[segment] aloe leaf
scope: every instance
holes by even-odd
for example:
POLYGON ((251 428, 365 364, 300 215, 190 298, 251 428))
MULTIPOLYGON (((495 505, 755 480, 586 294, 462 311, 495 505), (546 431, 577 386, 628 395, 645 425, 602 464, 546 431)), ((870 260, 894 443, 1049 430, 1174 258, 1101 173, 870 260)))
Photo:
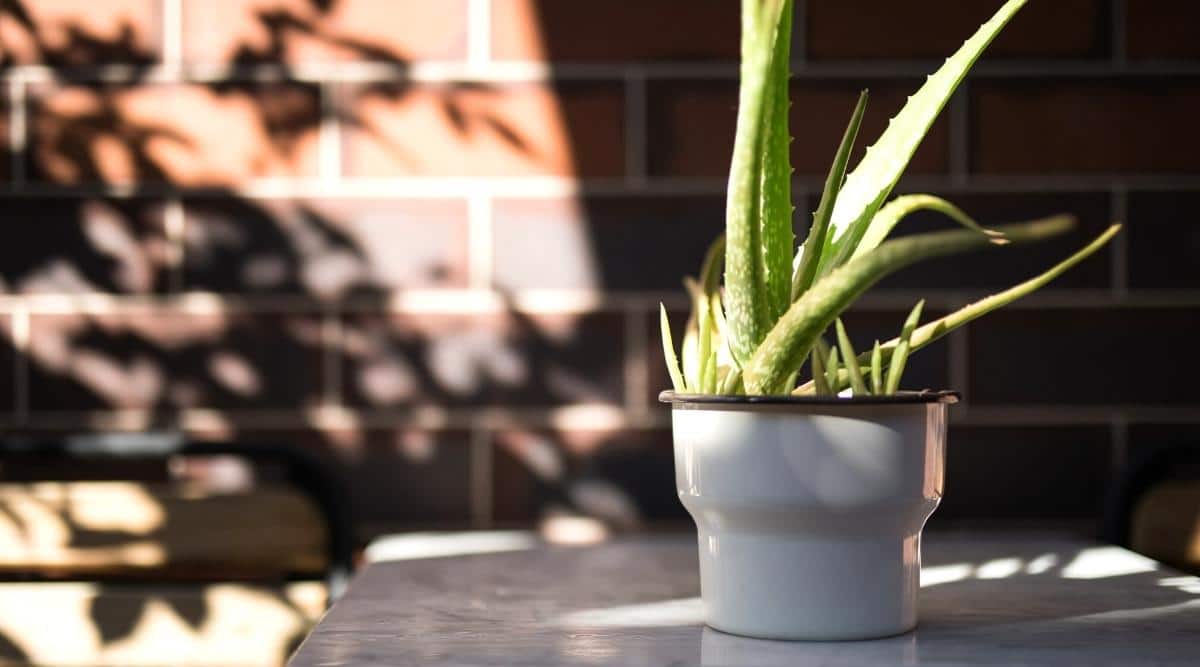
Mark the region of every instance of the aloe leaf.
POLYGON ((877 395, 881 394, 883 390, 882 369, 882 355, 880 343, 876 340, 870 357, 871 373, 872 393, 877 395))
POLYGON ((715 388, 712 380, 715 376, 715 353, 713 349, 713 323, 709 306, 709 299, 701 293, 695 302, 699 315, 698 350, 699 368, 699 375, 697 386, 701 393, 711 393, 715 388))
POLYGON ((763 230, 762 189, 764 146, 771 88, 777 83, 771 61, 776 52, 776 36, 785 6, 790 8, 791 0, 763 0, 742 2, 742 60, 738 115, 727 196, 726 219, 726 259, 725 274, 727 317, 734 355, 741 361, 749 358, 770 327, 770 306, 763 263, 763 230))
POLYGON ((769 321, 773 322, 791 303, 790 294, 794 241, 792 220, 793 212, 791 188, 792 170, 790 159, 789 107, 790 49, 792 36, 793 0, 784 0, 778 25, 774 30, 763 143, 761 226, 763 276, 769 310, 769 321))
POLYGON ((867 395, 868 391, 863 378, 861 368, 855 351, 842 321, 839 317, 835 322, 836 333, 841 354, 851 387, 855 396, 867 395))
POLYGON ((821 354, 819 349, 814 348, 811 352, 810 357, 811 370, 815 387, 816 395, 821 396, 831 395, 832 391, 827 381, 824 365, 821 354))
POLYGON ((674 390, 678 392, 686 391, 687 387, 684 381, 676 355, 668 317, 664 306, 660 302, 660 326, 664 357, 674 390))
POLYGON ((889 395, 896 393, 899 387, 910 349, 912 333, 917 327, 925 302, 922 298, 911 311, 902 327, 902 331, 890 360, 884 394, 889 395))
POLYGON ((838 348, 835 347, 830 349, 828 359, 825 368, 825 372, 826 382, 830 389, 831 393, 836 394, 839 389, 839 370, 840 366, 838 348))
POLYGON ((719 392, 722 395, 730 395, 740 393, 741 385, 741 371, 737 368, 731 368, 722 381, 719 392))
MULTIPOLYGON (((1072 255, 1040 274, 1001 292, 991 295, 917 328, 911 336, 910 353, 919 350, 960 327, 984 315, 1009 304, 1040 289, 1106 245, 1123 227, 1119 224, 1114 224, 1088 244, 1072 255)), ((900 339, 893 339, 882 346, 880 357, 890 357, 900 339)), ((798 394, 813 393, 813 383, 806 383, 792 392, 798 394)), ((859 356, 860 363, 875 363, 874 354, 869 358, 864 354, 859 356)))
MULTIPOLYGON (((847 262, 879 207, 887 198, 904 171, 921 141, 964 77, 985 49, 1027 0, 1009 0, 934 73, 891 121, 888 127, 847 178, 838 198, 832 217, 833 256, 847 262)), ((819 274, 826 273, 840 265, 836 263, 820 268, 819 274)))
POLYGON ((991 242, 998 245, 1005 245, 1007 241, 1001 233, 983 227, 955 205, 937 196, 925 194, 912 194, 898 197, 881 208, 875 215, 865 234, 854 250, 851 258, 857 258, 878 246, 902 219, 920 210, 930 210, 943 214, 967 228, 972 229, 991 238, 991 242))
POLYGON ((816 274, 825 244, 828 227, 838 195, 845 177, 848 160, 858 133, 868 100, 868 91, 864 90, 860 94, 859 99, 846 129, 825 183, 824 190, 807 237, 799 252, 799 259, 793 278, 790 297, 794 300, 810 287, 816 274))
MULTIPOLYGON (((743 365, 743 378, 748 394, 772 393, 782 391, 782 382, 790 371, 798 366, 808 354, 821 332, 828 328, 835 318, 869 287, 886 275, 921 260, 983 247, 988 244, 987 238, 969 230, 950 230, 909 236, 888 241, 857 260, 853 260, 822 278, 788 309, 756 350, 750 360, 743 365)), ((1002 227, 1001 231, 1014 243, 1042 240, 1063 233, 1074 226, 1076 220, 1069 216, 1056 216, 1048 219, 1002 227)))

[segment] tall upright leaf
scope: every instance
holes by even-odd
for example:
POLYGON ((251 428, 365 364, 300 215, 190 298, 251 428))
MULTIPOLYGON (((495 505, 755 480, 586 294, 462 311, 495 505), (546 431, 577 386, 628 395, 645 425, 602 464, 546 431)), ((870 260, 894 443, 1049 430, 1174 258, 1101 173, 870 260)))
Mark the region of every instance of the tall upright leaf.
POLYGON ((848 177, 842 189, 832 216, 833 238, 830 259, 822 263, 818 274, 824 274, 848 261, 875 214, 895 186, 923 138, 966 74, 990 43, 1027 0, 1007 0, 1004 5, 935 72, 890 122, 888 127, 848 177))
MULTIPOLYGON (((771 91, 784 85, 780 95, 786 96, 786 73, 782 78, 773 63, 781 48, 777 48, 785 9, 790 10, 792 0, 749 0, 742 3, 742 60, 738 116, 727 196, 726 223, 726 285, 727 317, 734 354, 740 360, 748 359, 769 329, 773 318, 772 299, 764 257, 776 254, 783 235, 773 229, 764 235, 763 223, 772 224, 763 208, 764 156, 771 149, 778 150, 779 141, 767 147, 768 118, 772 116, 771 91), (772 250, 763 252, 769 236, 772 250)), ((782 260, 789 265, 783 270, 790 279, 790 240, 782 260)), ((769 196, 773 206, 777 206, 782 194, 778 190, 769 196)), ((774 177, 769 185, 773 188, 778 186, 774 177)), ((790 230, 790 212, 785 221, 790 230)), ((770 280, 778 280, 773 271, 770 280)))
POLYGON ((794 241, 792 220, 793 210, 791 191, 792 168, 790 162, 789 106, 790 53, 793 13, 793 0, 784 0, 779 22, 774 30, 763 145, 761 225, 763 274, 769 309, 769 317, 772 322, 787 309, 791 302, 792 256, 794 241))

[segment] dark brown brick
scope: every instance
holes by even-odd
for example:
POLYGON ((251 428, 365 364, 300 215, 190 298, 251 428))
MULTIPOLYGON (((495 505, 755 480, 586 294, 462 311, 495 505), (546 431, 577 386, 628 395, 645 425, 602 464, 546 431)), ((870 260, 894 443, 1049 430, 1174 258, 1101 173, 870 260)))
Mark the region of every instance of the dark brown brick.
POLYGON ((1120 308, 1033 310, 1004 310, 992 313, 970 326, 970 392, 968 396, 972 403, 1090 405, 1119 404, 1153 405, 1162 404, 1188 404, 1200 401, 1200 386, 1190 380, 1200 374, 1200 360, 1186 352, 1200 330, 1200 310, 1185 308, 1169 309, 1124 307, 1120 308))
POLYGON ((556 62, 738 60, 740 21, 737 3, 720 0, 657 0, 610 3, 567 3, 550 0, 494 0, 492 4, 492 41, 494 57, 505 60, 546 60, 556 62))
POLYGON ((1200 288, 1200 265, 1196 260, 1200 255, 1200 227, 1195 224, 1196 212, 1200 210, 1200 192, 1155 192, 1131 193, 1128 202, 1129 223, 1126 229, 1129 258, 1129 285, 1135 288, 1170 289, 1200 288))
POLYGON ((119 314, 87 315, 33 315, 31 321, 29 408, 35 412, 121 408, 171 411, 179 408, 246 409, 304 409, 321 401, 323 385, 320 320, 316 317, 281 315, 200 314, 167 308, 119 314))
POLYGON ((502 523, 528 523, 548 515, 564 511, 601 518, 619 526, 686 522, 686 514, 676 495, 670 430, 646 431, 506 431, 495 435, 493 508, 496 521, 502 523))
POLYGON ((454 406, 545 406, 585 402, 619 404, 623 399, 623 321, 620 314, 564 315, 528 315, 513 311, 492 315, 445 315, 435 314, 347 317, 341 349, 345 400, 353 406, 412 407, 432 404, 454 406))
MULTIPOLYGON (((1034 219, 1060 213, 1075 214, 1080 222, 1076 229, 1058 238, 1038 244, 989 248, 967 254, 921 262, 884 279, 879 285, 879 289, 1002 289, 1042 272, 1088 243, 1110 225, 1109 196, 1103 193, 1071 193, 1043 194, 1013 193, 954 196, 947 197, 983 225, 988 226, 1034 219)), ((1050 287, 1055 289, 1073 287, 1106 288, 1110 286, 1110 253, 1102 250, 1058 279, 1050 287)), ((896 236, 955 225, 939 214, 919 213, 903 220, 896 230, 896 236)))
POLYGON ((1197 27, 1200 23, 1200 6, 1193 2, 1177 0, 1125 0, 1127 32, 1127 53, 1131 58, 1193 60, 1200 57, 1200 42, 1197 38, 1197 27))
POLYGON ((575 82, 552 87, 534 84, 431 86, 388 85, 344 88, 341 99, 347 126, 344 157, 346 174, 357 177, 430 176, 516 177, 521 176, 580 176, 590 178, 616 178, 624 171, 624 105, 621 85, 614 82, 575 82))
POLYGON ((1105 426, 1012 426, 951 426, 948 436, 944 500, 931 521, 933 527, 943 520, 966 519, 1099 519, 1111 473, 1111 447, 1109 429, 1105 426))
POLYGON ((467 278, 467 238, 466 203, 460 200, 364 199, 260 200, 221 197, 185 200, 185 289, 230 293, 256 292, 305 294, 325 298, 365 295, 382 296, 398 288, 465 287, 467 278))
POLYGON ((465 58, 467 37, 467 0, 449 0, 431 3, 418 0, 340 0, 336 2, 311 2, 304 0, 183 0, 183 53, 185 61, 196 63, 277 63, 298 64, 358 61, 406 63, 415 60, 460 60, 465 58))
POLYGON ((1200 112, 1200 80, 1190 77, 1167 77, 1120 81, 1086 80, 986 81, 972 87, 972 169, 990 173, 1115 172, 1197 173, 1200 169, 1200 134, 1183 131, 1200 112))
MULTIPOLYGON (((661 177, 724 178, 728 175, 736 119, 737 85, 732 81, 653 81, 648 92, 648 164, 651 175, 661 177)), ((791 161, 798 175, 825 176, 862 88, 870 88, 871 98, 851 165, 861 158, 866 146, 872 144, 919 84, 915 82, 820 80, 794 83, 791 91, 792 106, 790 127, 793 138, 791 161)), ((908 167, 910 173, 939 173, 947 170, 948 124, 941 118, 933 127, 908 167)))
POLYGON ((164 225, 162 201, 147 199, 98 199, 67 197, 8 198, 4 204, 6 221, 20 233, 10 235, 8 242, 0 246, 0 283, 7 292, 73 294, 96 292, 109 292, 143 294, 164 292, 168 289, 171 256, 164 225))
POLYGON ((494 274, 497 285, 507 289, 532 288, 581 288, 600 287, 613 290, 682 289, 681 277, 697 273, 708 245, 724 230, 724 197, 714 196, 645 197, 596 196, 582 199, 499 200, 494 203, 494 274))
POLYGON ((0 184, 7 184, 11 174, 11 169, 14 158, 10 141, 11 136, 9 122, 11 108, 5 95, 0 95, 0 184))
MULTIPOLYGON (((901 3, 884 0, 809 0, 807 27, 808 54, 813 60, 946 58, 956 51, 1001 4, 992 0, 928 0, 917 3, 901 3)), ((1100 57, 1108 54, 1109 3, 1100 0, 1058 0, 1054 2, 1034 2, 1024 7, 988 49, 986 58, 1071 58, 1100 57)))
POLYGON ((183 85, 155 84, 138 86, 104 87, 76 85, 36 87, 31 103, 30 175, 34 179, 70 184, 164 182, 187 186, 228 186, 256 178, 316 176, 320 106, 317 88, 306 84, 255 84, 183 85))
POLYGON ((87 0, 38 0, 6 6, 5 17, 0 17, 4 37, 0 44, 0 64, 38 64, 62 67, 110 64, 151 64, 159 59, 162 42, 160 4, 159 0, 114 0, 98 4, 87 0))

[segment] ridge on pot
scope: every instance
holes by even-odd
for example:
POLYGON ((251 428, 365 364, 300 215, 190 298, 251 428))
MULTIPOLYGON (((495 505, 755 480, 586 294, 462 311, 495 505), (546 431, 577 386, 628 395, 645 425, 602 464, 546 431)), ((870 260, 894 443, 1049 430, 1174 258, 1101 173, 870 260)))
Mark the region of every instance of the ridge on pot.
POLYGON ((942 497, 946 408, 958 398, 953 392, 923 392, 865 399, 693 396, 664 392, 659 399, 671 403, 678 496, 697 524, 702 594, 708 624, 719 630, 762 638, 824 640, 861 639, 903 633, 915 625, 922 527, 942 497))

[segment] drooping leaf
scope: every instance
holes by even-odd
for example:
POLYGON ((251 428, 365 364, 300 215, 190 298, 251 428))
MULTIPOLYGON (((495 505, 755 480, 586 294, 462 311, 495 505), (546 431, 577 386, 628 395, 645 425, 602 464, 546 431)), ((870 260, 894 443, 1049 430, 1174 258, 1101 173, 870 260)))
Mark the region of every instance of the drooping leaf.
MULTIPOLYGON (((844 309, 868 288, 887 274, 924 259, 966 251, 988 245, 988 238, 969 230, 950 230, 909 236, 888 241, 869 253, 835 270, 817 282, 790 307, 743 366, 743 378, 748 394, 776 393, 784 390, 782 383, 792 369, 797 368, 812 348, 816 339, 844 309)), ((1057 216, 1038 221, 1006 226, 999 229, 1014 243, 1042 240, 1063 233, 1075 225, 1074 217, 1057 216)))
POLYGON ((815 278, 825 244, 828 227, 840 189, 844 180, 849 157, 859 130, 868 100, 868 91, 864 90, 860 93, 860 97, 845 131, 829 173, 825 182, 823 193, 807 237, 799 252, 799 259, 794 273, 791 290, 791 299, 795 300, 809 288, 815 278))
MULTIPOLYGON (((1123 227, 1119 224, 1114 224, 1088 244, 1072 255, 1040 274, 1001 292, 986 297, 945 316, 918 327, 911 336, 910 353, 921 349, 960 327, 984 315, 1009 304, 1038 290, 1093 254, 1108 243, 1123 227)), ((890 358, 900 339, 893 339, 880 347, 879 354, 873 353, 869 356, 865 353, 858 356, 861 363, 871 363, 873 375, 877 355, 881 366, 884 358, 890 358)), ((793 393, 798 394, 813 393, 814 383, 807 383, 797 388, 793 393)))
POLYGON ((664 357, 674 390, 678 392, 682 392, 687 390, 676 355, 668 317, 664 306, 660 302, 660 327, 664 357))
POLYGON ((888 395, 895 394, 899 387, 908 356, 913 332, 917 327, 925 302, 922 298, 911 311, 904 324, 896 346, 890 360, 884 394, 888 395))
POLYGON ((727 195, 726 218, 726 251, 725 274, 727 319, 732 349, 739 361, 747 360, 771 326, 771 308, 763 257, 764 239, 762 225, 765 218, 762 203, 764 145, 772 85, 778 87, 778 77, 773 78, 772 58, 776 55, 776 39, 785 7, 790 7, 791 0, 762 0, 742 3, 742 59, 737 122, 727 195))
MULTIPOLYGON (((986 48, 1027 0, 1009 0, 936 71, 909 100, 847 178, 838 198, 831 220, 833 241, 832 256, 847 262, 878 209, 887 198, 904 171, 921 141, 964 77, 986 48)), ((833 263, 819 268, 818 275, 826 274, 841 264, 833 263)))
POLYGON ((868 227, 865 234, 853 252, 852 258, 857 258, 878 246, 902 219, 920 210, 930 210, 941 213, 967 228, 975 230, 982 234, 989 236, 994 244, 1001 245, 1008 243, 1000 233, 983 227, 955 205, 937 196, 925 194, 912 194, 898 197, 884 206, 878 211, 868 227))
POLYGON ((869 393, 865 384, 857 355, 841 319, 839 317, 835 322, 836 333, 841 354, 851 387, 855 396, 863 396, 869 393))

